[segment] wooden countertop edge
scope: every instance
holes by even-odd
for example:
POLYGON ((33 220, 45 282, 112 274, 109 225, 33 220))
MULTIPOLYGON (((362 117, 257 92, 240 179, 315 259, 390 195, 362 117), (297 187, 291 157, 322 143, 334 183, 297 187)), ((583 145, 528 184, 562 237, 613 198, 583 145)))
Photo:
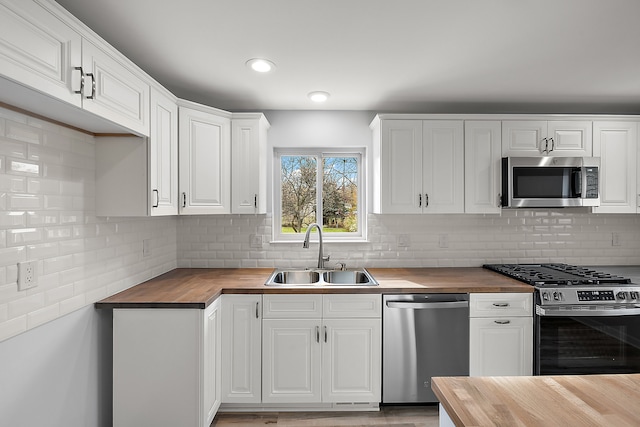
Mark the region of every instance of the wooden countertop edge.
POLYGON ((452 283, 454 273, 447 274, 448 271, 464 271, 459 268, 403 268, 401 269, 369 269, 380 284, 376 286, 265 286, 264 283, 272 269, 175 269, 118 293, 95 303, 95 307, 99 309, 170 308, 204 309, 217 299, 222 294, 345 294, 442 293, 532 293, 535 288, 505 277, 493 272, 476 268, 483 275, 495 275, 497 285, 483 285, 473 282, 467 277, 461 277, 458 282, 452 283), (169 298, 147 297, 161 289, 165 292, 169 289, 174 292, 177 286, 185 286, 185 295, 181 295, 181 299, 169 298), (420 274, 426 272, 435 273, 428 279, 433 283, 425 284, 417 283, 411 280, 416 276, 420 280, 425 280, 420 274), (206 288, 193 295, 193 289, 198 287, 199 282, 207 283, 206 288), (232 275, 246 276, 249 271, 250 278, 234 279, 232 275), (220 271, 232 276, 216 276, 220 271), (132 297, 132 291, 139 294, 132 297), (218 285, 214 282, 225 282, 218 285))
POLYGON ((439 402, 446 411, 450 418, 453 423, 457 426, 462 426, 464 425, 462 420, 457 412, 450 403, 453 396, 449 397, 440 387, 442 381, 444 377, 433 377, 432 380, 431 387, 439 402))

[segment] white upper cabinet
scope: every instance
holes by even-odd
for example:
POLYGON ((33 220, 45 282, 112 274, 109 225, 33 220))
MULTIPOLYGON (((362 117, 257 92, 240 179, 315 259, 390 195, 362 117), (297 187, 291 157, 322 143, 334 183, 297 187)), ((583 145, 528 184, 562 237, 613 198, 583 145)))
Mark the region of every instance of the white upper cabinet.
POLYGON ((238 214, 266 214, 267 192, 267 174, 266 170, 267 162, 267 132, 270 126, 263 114, 259 113, 234 113, 231 124, 232 128, 231 145, 232 172, 231 183, 231 213, 238 214))
POLYGON ((600 207, 594 208, 594 212, 601 213, 635 213, 640 211, 638 207, 640 200, 638 193, 639 186, 637 169, 640 164, 638 157, 638 122, 624 122, 594 121, 594 156, 601 158, 601 165, 599 174, 600 186, 600 207))
POLYGON ((83 53, 82 68, 84 73, 83 98, 83 109, 126 127, 141 135, 149 135, 149 110, 150 88, 148 83, 136 75, 127 64, 121 63, 97 46, 87 40, 83 40, 82 47, 83 53))
POLYGON ((149 85, 146 74, 100 38, 91 33, 66 11, 52 1, 16 0, 0 0, 0 75, 1 101, 77 127, 99 133, 131 132, 143 136, 149 136, 149 85))
POLYGON ((180 214, 227 214, 231 213, 230 204, 231 124, 230 113, 184 101, 179 106, 179 206, 180 214))
POLYGON ((152 96, 152 125, 150 137, 124 136, 99 136, 95 138, 96 152, 96 216, 158 216, 178 214, 178 129, 178 114, 176 100, 167 93, 154 88, 152 96))
POLYGON ((2 82, 2 101, 27 109, 59 121, 68 122, 81 128, 104 133, 107 121, 116 125, 110 128, 117 132, 128 131, 144 136, 149 136, 149 85, 143 72, 102 40, 90 33, 70 15, 54 2, 27 0, 0 0, 0 77, 6 78, 2 82), (87 112, 88 120, 79 119, 64 107, 76 106, 87 112), (25 86, 51 98, 34 96, 34 92, 26 91, 25 86), (22 85, 22 89, 9 85, 8 80, 22 85), (63 102, 58 104, 52 103, 53 98, 63 102))
POLYGON ((153 216, 178 214, 178 109, 175 98, 161 92, 153 87, 151 94, 151 125, 149 143, 150 193, 150 214, 153 216))
POLYGON ((500 213, 501 157, 501 121, 465 121, 464 157, 465 161, 465 186, 464 190, 465 200, 465 213, 500 213))
POLYGON ((522 120, 504 120, 502 124, 502 156, 526 157, 549 156, 577 156, 590 157, 592 153, 592 121, 586 121, 557 120, 547 121, 522 120))
POLYGON ((374 121, 372 125, 374 136, 374 213, 460 213, 464 211, 464 163, 463 120, 419 120, 383 119, 374 121))
POLYGON ((35 2, 26 0, 1 0, 0 5, 0 73, 7 78, 79 107, 82 101, 80 94, 81 71, 74 68, 81 66, 82 56, 82 36, 35 2))

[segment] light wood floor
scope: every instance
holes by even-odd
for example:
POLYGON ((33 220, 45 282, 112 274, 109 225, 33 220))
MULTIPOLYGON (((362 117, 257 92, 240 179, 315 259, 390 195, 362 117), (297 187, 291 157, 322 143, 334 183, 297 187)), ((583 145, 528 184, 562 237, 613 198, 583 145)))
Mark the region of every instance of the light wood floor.
POLYGON ((218 413, 210 427, 239 427, 277 426, 296 427, 302 426, 319 427, 338 427, 347 426, 351 427, 366 426, 422 427, 438 427, 438 405, 427 405, 425 406, 383 406, 379 412, 290 412, 268 413, 218 413))

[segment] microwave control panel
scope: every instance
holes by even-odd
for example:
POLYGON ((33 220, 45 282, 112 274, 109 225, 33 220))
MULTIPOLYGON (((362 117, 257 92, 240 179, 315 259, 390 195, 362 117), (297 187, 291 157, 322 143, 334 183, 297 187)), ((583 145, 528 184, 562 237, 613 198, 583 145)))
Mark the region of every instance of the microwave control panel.
POLYGON ((595 199, 599 198, 598 191, 598 179, 599 181, 598 167, 590 167, 584 167, 586 179, 586 186, 584 198, 589 199, 595 199))

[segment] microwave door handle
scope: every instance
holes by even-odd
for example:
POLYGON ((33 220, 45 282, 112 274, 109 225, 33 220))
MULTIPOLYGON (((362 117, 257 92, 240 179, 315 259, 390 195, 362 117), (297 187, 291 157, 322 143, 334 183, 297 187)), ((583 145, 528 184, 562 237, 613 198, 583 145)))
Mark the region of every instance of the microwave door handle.
POLYGON ((572 173, 572 189, 574 194, 579 197, 582 197, 582 171, 580 170, 574 170, 572 173))

